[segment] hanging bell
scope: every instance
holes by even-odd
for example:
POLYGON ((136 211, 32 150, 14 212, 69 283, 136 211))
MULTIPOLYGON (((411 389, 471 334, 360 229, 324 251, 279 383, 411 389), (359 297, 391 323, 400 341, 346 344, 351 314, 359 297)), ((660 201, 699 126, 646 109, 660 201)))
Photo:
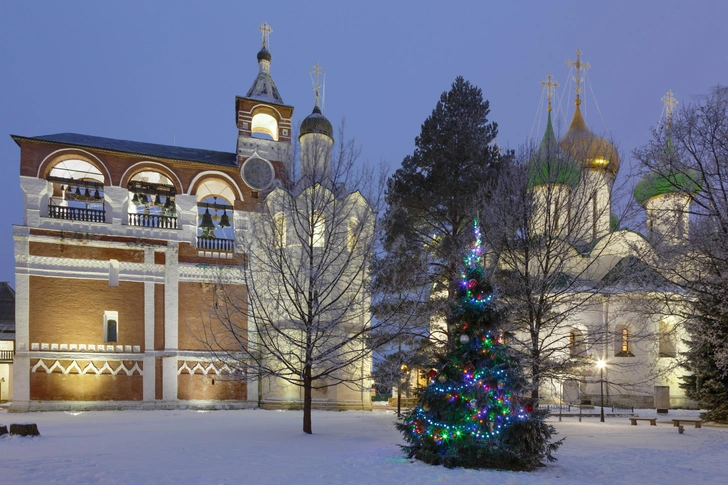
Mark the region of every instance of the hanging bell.
POLYGON ((86 198, 90 198, 91 197, 90 190, 88 186, 86 186, 84 195, 86 198))
POLYGON ((157 207, 161 207, 162 206, 161 199, 158 191, 157 193, 154 201, 154 205, 157 207))
POLYGON ((94 194, 94 198, 96 199, 100 199, 101 198, 100 193, 98 187, 95 190, 94 194))
POLYGON ((150 199, 148 195, 147 194, 143 194, 142 197, 142 201, 144 205, 149 205, 150 201, 150 199))
POLYGON ((225 208, 223 215, 222 215, 219 223, 219 227, 224 228, 232 227, 229 221, 229 217, 227 213, 225 208))
POLYGON ((141 201, 138 193, 134 193, 132 200, 132 204, 136 206, 140 205, 141 201))
POLYGON ((201 223, 199 227, 203 231, 201 236, 207 238, 214 237, 215 226, 213 222, 212 217, 209 211, 209 208, 206 208, 206 210, 202 217, 201 223))
POLYGON ((74 194, 77 196, 81 196, 82 194, 81 195, 81 190, 79 186, 76 186, 76 188, 74 194))

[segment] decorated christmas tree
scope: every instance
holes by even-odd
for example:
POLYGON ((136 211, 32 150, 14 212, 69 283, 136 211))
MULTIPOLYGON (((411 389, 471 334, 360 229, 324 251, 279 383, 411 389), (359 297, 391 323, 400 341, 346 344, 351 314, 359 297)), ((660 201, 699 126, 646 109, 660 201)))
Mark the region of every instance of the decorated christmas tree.
POLYGON ((499 307, 483 267, 480 228, 475 221, 475 243, 466 258, 459 295, 452 309, 449 324, 455 335, 451 352, 443 358, 438 367, 429 372, 430 383, 422 392, 416 406, 397 425, 408 444, 403 446, 408 456, 432 464, 441 464, 447 467, 494 468, 516 470, 529 470, 555 459, 552 454, 561 444, 564 439, 551 443, 551 436, 555 434, 554 427, 545 423, 546 411, 535 409, 531 400, 519 397, 524 388, 524 380, 517 361, 499 335, 499 325, 503 318, 503 312, 499 307))

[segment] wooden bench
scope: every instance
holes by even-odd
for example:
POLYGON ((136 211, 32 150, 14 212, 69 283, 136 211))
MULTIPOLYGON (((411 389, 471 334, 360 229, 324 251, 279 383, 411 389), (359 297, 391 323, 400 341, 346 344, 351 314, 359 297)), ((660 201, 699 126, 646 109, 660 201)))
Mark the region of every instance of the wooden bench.
POLYGON ((656 426, 656 419, 658 418, 629 418, 631 422, 631 425, 637 426, 637 421, 648 421, 650 422, 650 426, 656 426))
POLYGON ((701 425, 703 421, 699 419, 672 419, 673 425, 673 427, 679 427, 681 422, 686 423, 694 423, 694 427, 699 428, 703 427, 701 425))

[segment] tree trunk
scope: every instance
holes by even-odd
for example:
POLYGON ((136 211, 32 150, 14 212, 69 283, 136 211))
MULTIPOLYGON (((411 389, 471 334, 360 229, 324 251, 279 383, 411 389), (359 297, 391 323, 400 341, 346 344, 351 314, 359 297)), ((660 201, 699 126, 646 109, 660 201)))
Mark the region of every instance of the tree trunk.
POLYGON ((540 372, 540 367, 538 361, 538 357, 534 357, 532 365, 532 388, 531 397, 533 400, 533 406, 538 408, 539 396, 540 372))
POLYGON ((304 372, 304 392, 303 415, 303 432, 307 434, 312 434, 312 420, 311 416, 312 394, 312 389, 311 370, 310 366, 306 366, 304 372))

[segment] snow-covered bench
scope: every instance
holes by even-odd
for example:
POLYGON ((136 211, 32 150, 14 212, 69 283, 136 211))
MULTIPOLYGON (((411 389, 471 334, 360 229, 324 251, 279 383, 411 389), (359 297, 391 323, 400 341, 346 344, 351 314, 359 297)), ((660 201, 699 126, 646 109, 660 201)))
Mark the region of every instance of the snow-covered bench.
POLYGON ((656 419, 658 418, 639 418, 631 417, 633 418, 629 418, 631 422, 631 425, 637 426, 637 421, 649 421, 651 426, 656 426, 656 419))
POLYGON ((703 427, 701 426, 703 421, 700 419, 672 419, 673 425, 673 427, 679 427, 681 422, 686 423, 694 423, 694 428, 699 428, 703 427))

